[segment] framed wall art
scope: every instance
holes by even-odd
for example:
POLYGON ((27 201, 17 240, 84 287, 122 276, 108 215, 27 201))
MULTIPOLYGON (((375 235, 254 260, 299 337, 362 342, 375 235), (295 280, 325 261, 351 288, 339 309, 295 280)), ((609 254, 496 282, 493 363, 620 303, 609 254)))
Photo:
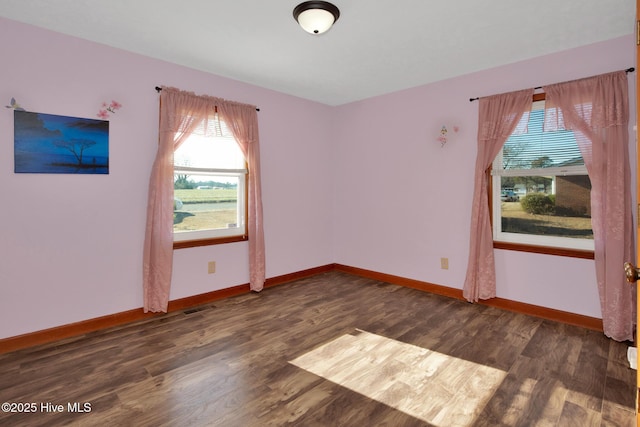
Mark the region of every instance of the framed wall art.
POLYGON ((109 121, 38 113, 14 109, 14 157, 15 173, 72 174, 109 174, 109 121))

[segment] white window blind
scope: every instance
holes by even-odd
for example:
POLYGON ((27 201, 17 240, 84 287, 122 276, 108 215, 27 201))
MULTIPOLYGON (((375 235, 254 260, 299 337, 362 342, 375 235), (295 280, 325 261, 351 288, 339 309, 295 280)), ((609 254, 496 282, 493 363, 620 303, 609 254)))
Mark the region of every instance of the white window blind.
MULTIPOLYGON (((555 175, 570 175, 586 173, 586 167, 572 130, 558 130, 550 132, 544 132, 544 101, 538 101, 533 103, 531 114, 528 118, 528 129, 526 133, 513 135, 505 142, 499 161, 494 163, 493 174, 501 176, 525 176, 534 174, 555 175)), ((523 120, 527 119, 526 114, 523 120)))

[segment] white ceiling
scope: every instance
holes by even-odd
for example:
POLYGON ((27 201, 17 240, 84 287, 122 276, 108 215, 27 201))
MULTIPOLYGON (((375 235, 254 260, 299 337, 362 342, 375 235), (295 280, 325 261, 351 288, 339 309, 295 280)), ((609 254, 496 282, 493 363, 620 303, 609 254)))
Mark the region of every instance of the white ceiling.
POLYGON ((86 39, 330 105, 339 105, 468 73, 633 33, 635 22, 635 0, 332 0, 342 14, 331 30, 319 37, 303 31, 293 19, 292 11, 300 0, 0 0, 0 16, 86 39))

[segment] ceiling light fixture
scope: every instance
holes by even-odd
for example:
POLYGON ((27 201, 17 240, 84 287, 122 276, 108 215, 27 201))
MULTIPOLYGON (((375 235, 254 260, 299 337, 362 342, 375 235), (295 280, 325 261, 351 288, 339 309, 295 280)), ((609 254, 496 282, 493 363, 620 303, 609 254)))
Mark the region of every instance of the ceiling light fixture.
POLYGON ((325 1, 307 1, 300 4, 294 8, 293 13, 294 18, 304 30, 312 34, 321 34, 329 30, 338 19, 340 15, 339 9, 334 5, 325 1))

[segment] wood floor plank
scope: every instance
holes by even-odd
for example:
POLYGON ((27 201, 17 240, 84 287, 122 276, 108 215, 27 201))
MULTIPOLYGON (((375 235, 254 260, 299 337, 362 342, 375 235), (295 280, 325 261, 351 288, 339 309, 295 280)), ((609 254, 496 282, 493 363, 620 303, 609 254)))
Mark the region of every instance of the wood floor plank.
POLYGON ((632 408, 619 406, 605 401, 602 410, 602 427, 632 427, 636 426, 636 421, 635 412, 632 408))
POLYGON ((629 344, 612 341, 601 333, 427 293, 337 271, 329 272, 251 293, 101 331, 0 355, 0 402, 30 402, 60 404, 89 402, 92 412, 22 413, 0 412, 0 426, 94 425, 263 427, 268 426, 518 426, 543 425, 617 426, 634 425, 635 372, 628 367, 625 354, 629 344))
POLYGON ((599 412, 587 409, 570 402, 565 402, 565 403, 558 425, 568 427, 600 427, 602 422, 602 417, 599 412))

